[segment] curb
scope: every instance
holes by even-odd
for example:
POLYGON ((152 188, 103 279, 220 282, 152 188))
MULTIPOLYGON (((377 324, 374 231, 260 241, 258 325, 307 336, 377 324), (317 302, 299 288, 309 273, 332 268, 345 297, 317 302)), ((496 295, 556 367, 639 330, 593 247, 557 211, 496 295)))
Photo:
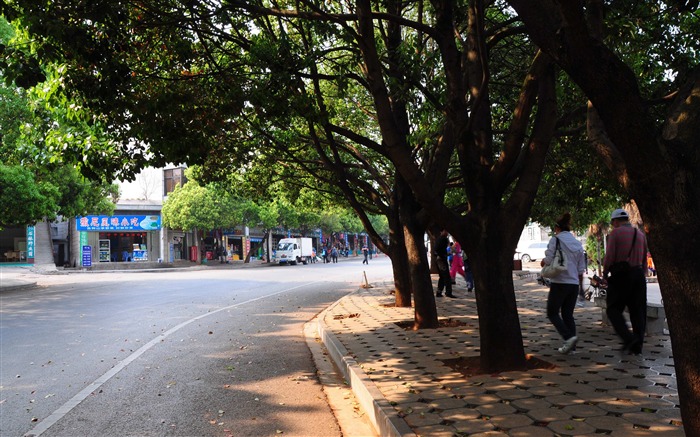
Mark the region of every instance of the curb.
POLYGON ((324 319, 329 310, 335 304, 325 310, 317 317, 318 323, 318 334, 336 365, 340 370, 375 429, 380 436, 401 437, 413 437, 417 436, 385 398, 380 391, 326 325, 324 319))
POLYGON ((4 292, 11 291, 17 291, 21 290, 30 289, 37 287, 37 282, 27 282, 13 281, 16 283, 9 285, 4 285, 0 286, 0 291, 4 292))

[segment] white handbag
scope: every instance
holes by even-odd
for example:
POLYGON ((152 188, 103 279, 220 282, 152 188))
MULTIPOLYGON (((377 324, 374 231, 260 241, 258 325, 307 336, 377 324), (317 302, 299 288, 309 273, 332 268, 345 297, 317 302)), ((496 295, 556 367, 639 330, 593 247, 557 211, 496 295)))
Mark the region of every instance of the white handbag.
POLYGON ((568 270, 567 258, 562 249, 559 240, 556 236, 556 244, 554 256, 552 262, 548 265, 544 266, 541 271, 541 276, 544 278, 553 278, 559 275, 568 270))

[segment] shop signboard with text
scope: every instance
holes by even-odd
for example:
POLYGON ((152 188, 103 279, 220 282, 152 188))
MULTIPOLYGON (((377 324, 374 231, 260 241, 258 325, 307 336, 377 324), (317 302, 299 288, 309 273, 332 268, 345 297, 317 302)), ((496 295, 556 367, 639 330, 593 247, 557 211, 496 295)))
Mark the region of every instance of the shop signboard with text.
POLYGON ((112 216, 100 215, 90 215, 77 218, 77 231, 153 231, 161 229, 161 217, 158 215, 116 215, 112 216))
POLYGON ((31 259, 35 258, 35 226, 27 226, 26 232, 27 242, 27 253, 26 255, 27 259, 31 259))

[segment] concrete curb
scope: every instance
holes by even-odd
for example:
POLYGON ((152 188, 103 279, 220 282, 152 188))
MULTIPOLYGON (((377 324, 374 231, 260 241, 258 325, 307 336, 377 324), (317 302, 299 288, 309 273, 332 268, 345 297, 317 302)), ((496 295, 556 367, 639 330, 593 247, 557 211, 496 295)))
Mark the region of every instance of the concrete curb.
POLYGON ((23 281, 14 280, 8 281, 3 280, 3 284, 0 287, 0 291, 4 292, 17 291, 21 290, 30 289, 37 287, 37 282, 23 281))
POLYGON ((369 419, 380 436, 401 437, 415 437, 416 435, 408 425, 384 397, 381 392, 352 357, 324 322, 325 316, 335 304, 325 310, 317 317, 318 323, 318 334, 328 351, 331 357, 343 375, 369 419))

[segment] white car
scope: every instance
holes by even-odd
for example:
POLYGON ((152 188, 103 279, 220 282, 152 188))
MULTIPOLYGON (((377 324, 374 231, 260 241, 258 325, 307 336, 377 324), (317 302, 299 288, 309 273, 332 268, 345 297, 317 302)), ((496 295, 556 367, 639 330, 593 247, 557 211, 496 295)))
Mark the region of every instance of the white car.
POLYGON ((518 247, 515 254, 517 259, 527 262, 544 259, 545 253, 549 242, 534 242, 526 245, 522 247, 518 247))

